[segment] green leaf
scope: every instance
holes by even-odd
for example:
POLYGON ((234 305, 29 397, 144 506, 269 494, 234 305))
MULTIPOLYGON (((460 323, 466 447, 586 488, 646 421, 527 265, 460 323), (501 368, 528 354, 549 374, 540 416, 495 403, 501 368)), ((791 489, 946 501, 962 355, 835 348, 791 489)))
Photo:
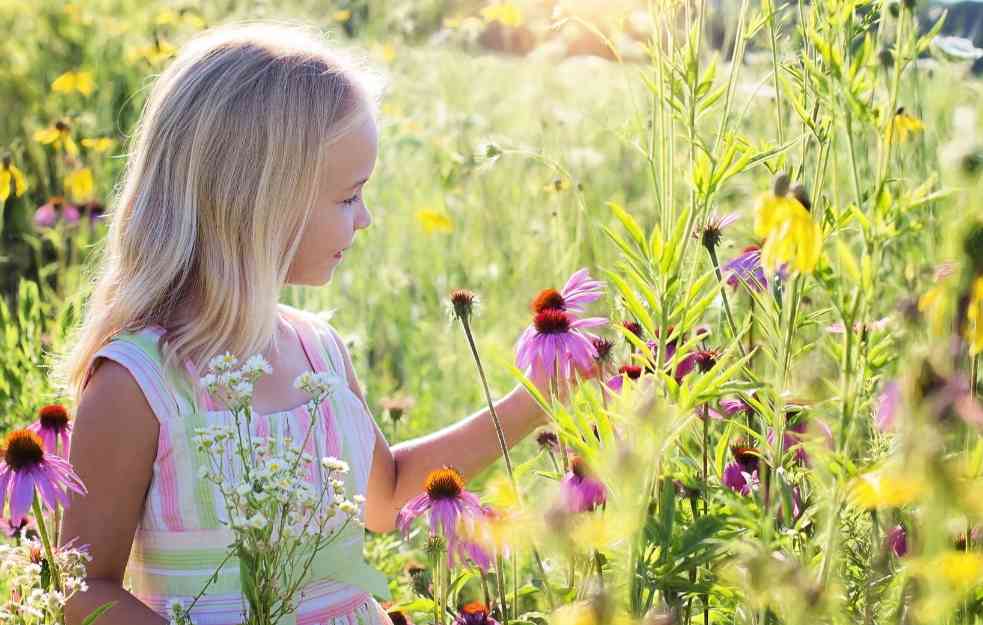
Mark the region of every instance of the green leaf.
POLYGON ((643 249, 646 247, 646 237, 641 227, 631 215, 618 203, 614 201, 610 201, 606 203, 638 245, 643 249))
POLYGON ((105 603, 99 606, 82 621, 81 625, 92 625, 99 617, 116 605, 118 601, 114 600, 105 603))

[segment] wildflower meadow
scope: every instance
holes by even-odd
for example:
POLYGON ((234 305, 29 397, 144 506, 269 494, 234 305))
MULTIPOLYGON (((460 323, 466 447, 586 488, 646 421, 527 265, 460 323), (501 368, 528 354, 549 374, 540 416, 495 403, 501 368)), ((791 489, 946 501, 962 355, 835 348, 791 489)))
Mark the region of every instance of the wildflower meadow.
MULTIPOLYGON (((75 409, 48 379, 50 356, 70 341, 85 305, 132 132, 151 81, 195 32, 232 20, 279 19, 315 24, 336 45, 359 51, 387 80, 379 116, 379 161, 364 194, 374 216, 326 287, 284 287, 281 301, 328 319, 345 340, 371 412, 391 444, 425 435, 489 405, 519 382, 549 417, 535 433, 509 450, 497 413, 489 410, 504 457, 470 482, 453 465, 434 470, 396 518, 396 532, 367 535, 365 556, 389 581, 383 605, 392 623, 457 625, 968 624, 983 622, 983 409, 979 396, 983 345, 983 85, 971 69, 983 50, 946 32, 946 5, 919 0, 534 0, 397 0, 169 2, 38 0, 0 3, 0 98, 0 520, 0 623, 63 623, 65 601, 87 589, 87 546, 58 540, 61 513, 87 490, 67 460, 75 409)), ((251 623, 287 622, 305 569, 291 558, 345 536, 361 500, 346 491, 346 463, 248 439, 252 385, 269 365, 240 353, 219 361, 201 382, 236 411, 235 429, 201 431, 195 441, 213 469, 201 477, 223 490, 241 561, 255 567, 247 589, 251 623), (331 474, 331 492, 307 492, 300 473, 331 474)), ((324 380, 306 377, 295 384, 312 395, 310 416, 329 391, 324 380)), ((107 603, 85 623, 115 622, 107 603)), ((171 622, 193 622, 180 608, 171 622)))

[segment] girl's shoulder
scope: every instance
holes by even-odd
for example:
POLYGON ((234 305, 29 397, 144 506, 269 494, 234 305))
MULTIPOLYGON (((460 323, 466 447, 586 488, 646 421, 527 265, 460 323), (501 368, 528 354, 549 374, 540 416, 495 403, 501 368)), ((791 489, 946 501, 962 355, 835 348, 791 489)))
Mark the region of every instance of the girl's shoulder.
POLYGON ((122 397, 135 397, 138 404, 140 399, 128 392, 137 389, 158 422, 176 418, 181 411, 173 388, 178 379, 174 376, 165 376, 159 342, 164 329, 157 327, 147 327, 141 329, 121 331, 113 336, 92 356, 84 386, 85 392, 89 392, 89 386, 99 371, 107 370, 99 374, 103 381, 92 392, 108 392, 111 396, 116 388, 120 391, 122 397), (108 361, 114 363, 107 368, 108 361))

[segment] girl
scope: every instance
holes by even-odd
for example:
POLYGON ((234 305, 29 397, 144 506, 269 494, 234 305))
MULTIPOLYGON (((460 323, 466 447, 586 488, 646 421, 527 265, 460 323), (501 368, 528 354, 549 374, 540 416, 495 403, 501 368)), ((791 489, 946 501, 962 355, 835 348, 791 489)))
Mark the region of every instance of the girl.
MULTIPOLYGON (((99 622, 105 624, 146 625, 166 623, 171 601, 187 601, 204 585, 229 544, 220 499, 196 477, 199 461, 190 437, 196 426, 229 422, 230 414, 212 403, 197 381, 210 357, 228 351, 241 357, 261 352, 274 369, 255 386, 253 427, 260 436, 272 428, 306 431, 306 396, 290 382, 306 370, 335 372, 342 383, 324 407, 314 437, 318 455, 336 455, 349 462, 356 492, 365 495, 364 525, 377 533, 392 530, 398 509, 419 492, 430 470, 452 464, 467 478, 497 459, 499 448, 490 415, 483 410, 437 433, 390 448, 369 413, 345 346, 331 327, 319 318, 276 302, 284 284, 321 285, 327 283, 358 235, 372 220, 362 196, 376 159, 378 82, 352 60, 326 47, 320 37, 303 28, 254 23, 211 30, 192 40, 156 82, 144 108, 112 215, 107 246, 84 320, 70 350, 61 357, 55 372, 78 406, 69 458, 88 488, 88 496, 75 498, 63 521, 61 536, 90 546, 89 589, 68 604, 68 622, 74 624, 107 600, 118 602, 99 622)), ((355 543, 328 547, 314 568, 320 575, 305 588, 297 614, 297 624, 385 624, 391 622, 372 595, 387 597, 387 581, 362 559, 362 532, 355 543)), ((198 625, 241 623, 244 605, 235 567, 227 566, 215 585, 190 613, 198 625)), ((548 419, 519 385, 496 405, 510 446, 548 419)))

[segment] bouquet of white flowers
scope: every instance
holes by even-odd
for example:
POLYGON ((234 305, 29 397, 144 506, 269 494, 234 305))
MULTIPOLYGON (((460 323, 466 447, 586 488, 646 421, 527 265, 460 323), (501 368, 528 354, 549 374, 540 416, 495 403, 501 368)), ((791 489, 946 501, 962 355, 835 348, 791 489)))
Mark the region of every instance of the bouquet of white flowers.
POLYGON ((344 477, 350 467, 343 461, 330 456, 317 459, 304 451, 316 425, 319 404, 329 398, 336 380, 331 374, 306 372, 294 381, 294 386, 312 396, 306 407, 310 418, 306 434, 298 447, 290 437, 257 436, 252 433, 252 398, 254 382, 273 369, 260 355, 252 356, 240 369, 236 358, 227 353, 210 361, 208 374, 200 380, 210 394, 233 414, 230 424, 199 428, 195 434, 196 447, 206 460, 200 470, 200 477, 216 485, 222 496, 233 538, 224 562, 188 606, 176 602, 171 608, 172 625, 190 625, 190 611, 219 574, 222 566, 232 558, 238 559, 242 591, 247 603, 246 625, 273 625, 296 610, 296 598, 318 553, 338 537, 348 524, 360 522, 357 511, 364 500, 359 494, 347 499, 344 477), (313 472, 320 478, 315 482, 304 478, 313 472))

